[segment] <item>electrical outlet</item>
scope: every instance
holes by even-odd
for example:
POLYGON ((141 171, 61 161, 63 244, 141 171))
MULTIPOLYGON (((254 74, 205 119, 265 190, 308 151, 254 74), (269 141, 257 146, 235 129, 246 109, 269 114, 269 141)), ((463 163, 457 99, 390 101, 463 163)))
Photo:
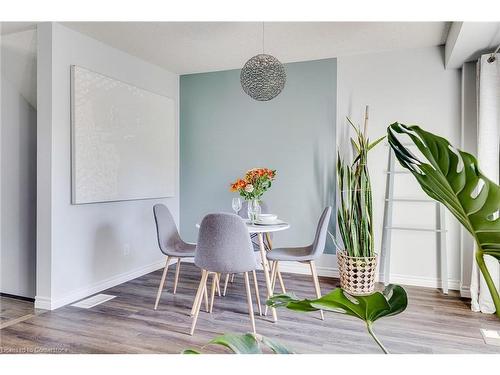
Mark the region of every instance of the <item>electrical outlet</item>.
POLYGON ((124 244, 123 251, 123 255, 128 256, 130 255, 130 246, 127 242, 127 244, 124 244))

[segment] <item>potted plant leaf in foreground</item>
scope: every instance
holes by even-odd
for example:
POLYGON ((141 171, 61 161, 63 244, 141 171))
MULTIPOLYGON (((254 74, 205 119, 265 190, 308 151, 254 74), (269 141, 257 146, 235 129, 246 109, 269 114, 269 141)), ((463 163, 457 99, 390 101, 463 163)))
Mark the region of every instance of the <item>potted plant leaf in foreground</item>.
POLYGON ((408 126, 398 123, 393 123, 388 128, 388 140, 400 164, 413 174, 426 194, 445 205, 456 218, 470 233, 474 237, 477 247, 475 254, 475 258, 491 294, 496 310, 496 316, 500 319, 500 297, 485 263, 484 256, 489 255, 500 261, 500 186, 489 179, 480 171, 477 161, 471 154, 456 149, 445 139, 426 131, 416 126, 408 126), (398 134, 408 136, 411 141, 418 149, 421 154, 417 156, 399 141, 398 134))
POLYGON ((368 332, 385 354, 389 353, 385 347, 375 334, 373 330, 373 326, 374 322, 383 317, 387 317, 399 314, 405 310, 407 306, 407 295, 405 291, 401 286, 395 285, 388 285, 383 292, 375 292, 369 295, 361 296, 351 296, 339 287, 318 299, 310 300, 308 299, 300 300, 292 293, 274 296, 266 302, 268 306, 277 307, 286 307, 291 310, 302 312, 311 312, 320 310, 349 315, 355 317, 364 321, 368 332))
MULTIPOLYGON (((264 354, 263 348, 267 349, 267 351, 276 354, 294 354, 292 351, 279 343, 264 336, 250 333, 239 335, 230 333, 226 333, 213 339, 202 348, 202 349, 210 345, 217 345, 228 349, 231 353, 238 354, 264 354)), ((182 354, 202 354, 198 350, 192 349, 187 349, 182 352, 182 354)))
MULTIPOLYGON (((397 285, 388 285, 382 293, 376 292, 367 296, 351 296, 338 287, 334 290, 318 299, 312 300, 299 300, 293 293, 280 295, 272 297, 265 303, 269 306, 278 307, 286 307, 292 310, 302 312, 311 312, 321 310, 353 316, 364 321, 369 333, 385 354, 389 353, 373 331, 373 323, 381 318, 396 315, 404 311, 407 306, 407 296, 405 290, 397 285)), ((292 350, 280 343, 264 336, 248 333, 241 335, 228 333, 217 337, 208 342, 202 349, 210 345, 216 345, 224 347, 234 354, 265 354, 264 350, 276 354, 295 354, 292 350)), ((185 349, 182 354, 200 354, 201 352, 195 349, 185 349)))

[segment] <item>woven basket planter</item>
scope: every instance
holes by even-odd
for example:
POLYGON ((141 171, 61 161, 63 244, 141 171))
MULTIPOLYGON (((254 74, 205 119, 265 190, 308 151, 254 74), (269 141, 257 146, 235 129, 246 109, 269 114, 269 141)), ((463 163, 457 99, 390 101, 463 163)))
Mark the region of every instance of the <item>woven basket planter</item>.
POLYGON ((352 295, 357 296, 367 295, 374 292, 375 282, 375 275, 377 263, 377 257, 350 257, 343 251, 337 251, 337 258, 339 269, 341 288, 346 292, 352 295))

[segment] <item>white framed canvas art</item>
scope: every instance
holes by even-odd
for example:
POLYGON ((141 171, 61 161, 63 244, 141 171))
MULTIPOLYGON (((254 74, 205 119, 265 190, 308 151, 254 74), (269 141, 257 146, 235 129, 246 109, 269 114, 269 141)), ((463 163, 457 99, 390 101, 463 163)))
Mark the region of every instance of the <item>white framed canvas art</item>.
POLYGON ((176 146, 175 105, 172 99, 157 94, 78 66, 71 66, 71 112, 72 134, 72 203, 77 204, 168 197, 174 196, 176 179, 176 146))

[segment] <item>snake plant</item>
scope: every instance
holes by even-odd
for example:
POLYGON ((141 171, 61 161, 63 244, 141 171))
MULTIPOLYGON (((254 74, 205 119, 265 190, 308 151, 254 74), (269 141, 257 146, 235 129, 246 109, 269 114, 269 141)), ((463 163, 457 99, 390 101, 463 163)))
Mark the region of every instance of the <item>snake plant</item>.
POLYGON ((288 309, 303 312, 309 312, 322 310, 349 315, 355 317, 364 321, 369 333, 385 354, 389 354, 387 350, 375 334, 373 330, 373 323, 380 318, 396 315, 404 311, 407 306, 407 295, 405 291, 401 286, 395 285, 388 285, 382 293, 376 292, 366 296, 354 296, 350 295, 340 288, 335 289, 320 298, 313 300, 304 299, 300 300, 292 293, 284 294, 271 297, 266 303, 268 306, 277 307, 287 307, 288 309))
MULTIPOLYGON (((267 347, 273 354, 293 354, 293 352, 279 343, 266 337, 249 333, 241 335, 228 333, 217 337, 213 339, 205 346, 212 345, 219 345, 229 349, 231 353, 238 354, 263 354, 262 348, 267 347)), ((185 349, 182 354, 201 354, 200 352, 194 349, 185 349)))
POLYGON ((445 205, 457 219, 473 236, 477 245, 475 253, 475 258, 491 294, 496 310, 496 315, 500 319, 500 297, 485 263, 484 256, 489 255, 500 261, 500 186, 489 179, 480 171, 477 161, 471 154, 456 149, 445 139, 429 132, 423 130, 417 126, 408 126, 398 123, 393 123, 388 128, 388 140, 395 154, 401 165, 413 174, 426 194, 445 205), (418 157, 398 140, 398 134, 407 135, 420 152, 418 157))
POLYGON ((356 133, 356 138, 351 138, 351 142, 355 155, 354 161, 350 164, 343 159, 339 152, 337 159, 337 174, 339 198, 339 206, 337 213, 339 230, 343 243, 343 248, 337 244, 333 235, 332 239, 339 250, 345 250, 348 256, 355 257, 375 257, 373 238, 372 197, 370 178, 368 167, 368 152, 385 138, 385 135, 370 143, 367 134, 368 109, 367 107, 365 116, 365 123, 363 131, 359 126, 355 126, 349 118, 346 119, 356 133))

